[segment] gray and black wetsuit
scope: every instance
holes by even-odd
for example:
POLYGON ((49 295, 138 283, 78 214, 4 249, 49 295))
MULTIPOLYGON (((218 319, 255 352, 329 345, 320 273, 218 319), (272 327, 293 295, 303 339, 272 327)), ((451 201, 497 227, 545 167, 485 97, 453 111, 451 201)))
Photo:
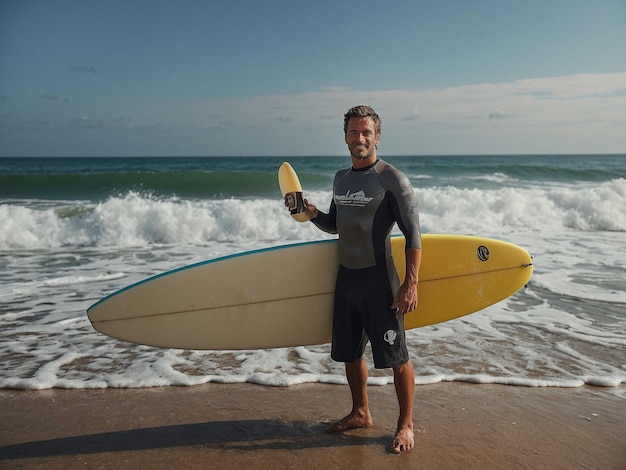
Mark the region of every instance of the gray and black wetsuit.
POLYGON ((340 362, 353 362, 361 357, 368 339, 371 343, 376 368, 396 367, 408 361, 403 318, 396 315, 391 306, 395 294, 399 288, 399 278, 392 259, 390 234, 395 222, 406 238, 406 248, 421 248, 421 237, 417 202, 409 179, 401 172, 383 160, 377 160, 372 166, 357 170, 353 168, 341 170, 336 174, 333 186, 333 198, 328 214, 321 212, 311 221, 318 227, 326 232, 339 234, 339 252, 340 266, 337 280, 334 305, 332 358, 340 362))

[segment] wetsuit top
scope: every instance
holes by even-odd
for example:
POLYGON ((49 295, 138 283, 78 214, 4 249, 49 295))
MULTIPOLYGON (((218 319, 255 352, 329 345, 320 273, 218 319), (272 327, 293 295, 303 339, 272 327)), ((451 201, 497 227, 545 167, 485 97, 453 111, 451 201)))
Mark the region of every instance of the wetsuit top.
POLYGON ((333 186, 334 194, 328 215, 320 211, 312 221, 318 227, 326 232, 339 234, 339 250, 340 264, 351 269, 360 269, 378 265, 385 265, 389 268, 393 267, 391 244, 389 236, 395 221, 406 238, 406 248, 421 248, 421 237, 417 202, 409 179, 401 172, 383 160, 377 160, 374 164, 362 169, 343 169, 336 173, 333 186))

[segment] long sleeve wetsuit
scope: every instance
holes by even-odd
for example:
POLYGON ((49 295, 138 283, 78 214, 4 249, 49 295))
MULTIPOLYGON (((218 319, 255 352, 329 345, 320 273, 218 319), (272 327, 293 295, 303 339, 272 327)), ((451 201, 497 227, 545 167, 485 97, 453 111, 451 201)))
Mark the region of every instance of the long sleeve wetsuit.
POLYGON ((421 236, 418 207, 410 181, 404 174, 383 160, 377 160, 373 165, 358 170, 353 168, 341 170, 334 176, 333 197, 328 214, 319 211, 312 221, 321 230, 339 235, 339 257, 340 265, 335 296, 335 311, 333 323, 333 359, 348 362, 358 359, 370 335, 376 367, 392 367, 409 358, 396 356, 384 357, 384 353, 377 353, 383 341, 393 346, 396 341, 389 341, 390 329, 394 331, 393 336, 404 339, 403 319, 397 319, 398 325, 371 326, 378 318, 395 317, 384 313, 389 311, 392 300, 399 287, 399 278, 394 265, 391 250, 390 234, 395 222, 405 236, 406 248, 421 248, 421 236), (367 334, 353 339, 350 346, 343 347, 346 328, 351 331, 357 315, 360 326, 367 334), (338 324, 341 318, 349 317, 342 325, 338 324))

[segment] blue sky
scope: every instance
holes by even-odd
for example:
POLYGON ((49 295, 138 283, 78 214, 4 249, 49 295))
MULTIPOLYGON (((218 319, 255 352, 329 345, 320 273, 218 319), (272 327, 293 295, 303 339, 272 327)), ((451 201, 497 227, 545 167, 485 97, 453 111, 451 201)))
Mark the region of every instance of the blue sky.
POLYGON ((345 155, 341 116, 351 105, 373 105, 384 121, 380 155, 555 153, 626 153, 626 0, 563 0, 309 1, 183 1, 1 0, 0 5, 0 156, 249 155, 345 155))

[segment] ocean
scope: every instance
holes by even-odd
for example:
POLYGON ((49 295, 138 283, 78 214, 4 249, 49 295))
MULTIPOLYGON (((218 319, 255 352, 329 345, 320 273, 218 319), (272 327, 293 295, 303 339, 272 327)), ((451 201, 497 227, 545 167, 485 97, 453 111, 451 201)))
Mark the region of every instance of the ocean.
MULTIPOLYGON (((350 164, 348 156, 337 157, 119 158, 0 158, 0 388, 23 389, 188 386, 210 382, 248 382, 268 386, 286 386, 303 383, 346 384, 343 367, 329 358, 329 345, 249 351, 199 351, 162 349, 126 343, 95 332, 87 319, 86 309, 104 296, 151 275, 208 259, 273 246, 332 237, 305 223, 294 222, 282 204, 276 174, 281 163, 288 160, 300 176, 306 196, 323 211, 329 206, 334 172, 350 164)), ((382 157, 409 175, 419 202, 422 232, 476 235, 501 239, 522 246, 533 255, 534 273, 527 287, 507 299, 480 312, 452 321, 407 332, 417 385, 454 381, 536 387, 602 386, 626 398, 626 324, 626 155, 514 156, 449 156, 382 157)), ((370 369, 370 385, 393 383, 392 372, 370 369)))

